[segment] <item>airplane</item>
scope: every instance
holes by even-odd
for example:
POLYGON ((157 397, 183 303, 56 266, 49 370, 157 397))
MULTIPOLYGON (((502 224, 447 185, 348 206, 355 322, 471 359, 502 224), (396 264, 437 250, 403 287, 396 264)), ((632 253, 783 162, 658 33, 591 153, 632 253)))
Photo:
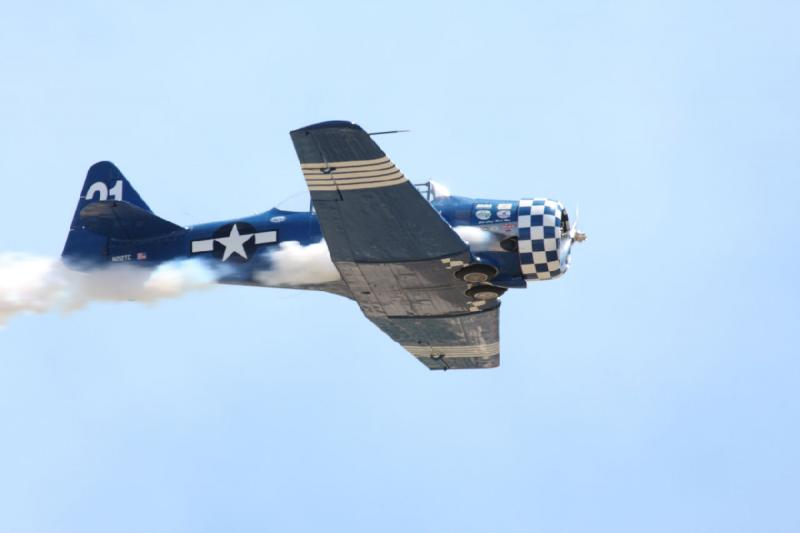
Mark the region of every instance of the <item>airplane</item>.
POLYGON ((513 200, 476 199, 452 195, 437 182, 413 185, 360 125, 346 121, 324 121, 289 132, 312 200, 308 210, 292 211, 275 208, 256 215, 184 227, 157 217, 115 165, 106 161, 94 164, 88 171, 61 258, 71 268, 87 270, 103 265, 123 263, 153 267, 172 260, 195 258, 219 270, 219 283, 328 291, 354 300, 368 319, 431 370, 499 367, 499 298, 510 288, 525 288, 528 282, 550 280, 563 276, 570 266, 572 245, 587 238, 573 223, 561 202, 545 198, 513 200), (312 271, 294 281, 271 277, 282 249, 292 243, 299 246, 327 246, 324 258, 336 267, 322 276, 312 271))

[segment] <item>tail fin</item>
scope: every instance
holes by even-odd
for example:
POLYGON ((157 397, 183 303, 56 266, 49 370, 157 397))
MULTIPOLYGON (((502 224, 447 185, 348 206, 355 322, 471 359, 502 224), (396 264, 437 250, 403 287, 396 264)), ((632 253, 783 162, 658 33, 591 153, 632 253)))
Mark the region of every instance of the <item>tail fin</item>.
POLYGON ((73 262, 83 262, 90 263, 104 260, 108 254, 108 238, 91 232, 85 229, 80 217, 80 212, 88 205, 94 202, 109 200, 123 200, 148 212, 153 213, 130 183, 113 163, 104 161, 92 165, 88 171, 71 224, 62 255, 64 259, 73 262))

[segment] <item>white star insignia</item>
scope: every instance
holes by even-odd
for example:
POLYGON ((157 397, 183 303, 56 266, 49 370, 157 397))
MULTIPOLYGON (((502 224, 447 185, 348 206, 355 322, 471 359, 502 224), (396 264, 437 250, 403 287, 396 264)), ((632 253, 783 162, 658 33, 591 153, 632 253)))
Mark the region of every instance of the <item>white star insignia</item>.
POLYGON ((244 244, 252 238, 254 234, 240 235, 238 229, 238 225, 234 224, 228 237, 214 239, 218 242, 223 245, 225 249, 222 260, 224 263, 231 255, 235 253, 246 260, 248 259, 247 254, 244 248, 244 244))
POLYGON ((249 259, 244 245, 252 238, 254 238, 255 245, 269 244, 277 242, 277 231, 271 230, 254 233, 241 234, 239 230, 238 224, 233 224, 227 237, 221 237, 198 240, 191 241, 191 253, 193 254, 213 251, 215 242, 219 243, 225 248, 221 260, 226 262, 234 253, 246 261, 249 259))

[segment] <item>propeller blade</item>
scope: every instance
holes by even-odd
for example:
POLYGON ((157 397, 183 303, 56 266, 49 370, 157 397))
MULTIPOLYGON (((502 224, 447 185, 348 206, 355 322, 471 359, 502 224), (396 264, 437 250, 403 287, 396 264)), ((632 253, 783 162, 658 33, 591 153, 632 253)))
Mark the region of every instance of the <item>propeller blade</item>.
POLYGON ((580 215, 579 206, 576 206, 575 214, 575 218, 574 222, 571 226, 569 234, 571 240, 574 239, 576 234, 580 215))
POLYGON ((580 206, 576 206, 575 215, 575 222, 572 226, 570 230, 570 242, 584 242, 587 238, 586 234, 578 231, 578 223, 580 214, 579 207, 580 206))
POLYGON ((578 231, 578 224, 580 213, 579 206, 576 206, 574 223, 571 226, 567 236, 563 237, 561 247, 558 254, 562 257, 566 257, 566 266, 569 267, 571 260, 571 248, 575 242, 581 242, 586 239, 586 235, 583 233, 578 231))

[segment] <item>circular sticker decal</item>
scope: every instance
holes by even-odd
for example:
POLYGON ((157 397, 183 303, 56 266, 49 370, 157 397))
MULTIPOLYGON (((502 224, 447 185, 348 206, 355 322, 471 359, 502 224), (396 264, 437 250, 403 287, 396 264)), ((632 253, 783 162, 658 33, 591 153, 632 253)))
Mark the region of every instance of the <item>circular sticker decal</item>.
POLYGON ((483 221, 487 220, 491 218, 491 210, 482 209, 481 210, 477 210, 475 213, 476 218, 483 221))

